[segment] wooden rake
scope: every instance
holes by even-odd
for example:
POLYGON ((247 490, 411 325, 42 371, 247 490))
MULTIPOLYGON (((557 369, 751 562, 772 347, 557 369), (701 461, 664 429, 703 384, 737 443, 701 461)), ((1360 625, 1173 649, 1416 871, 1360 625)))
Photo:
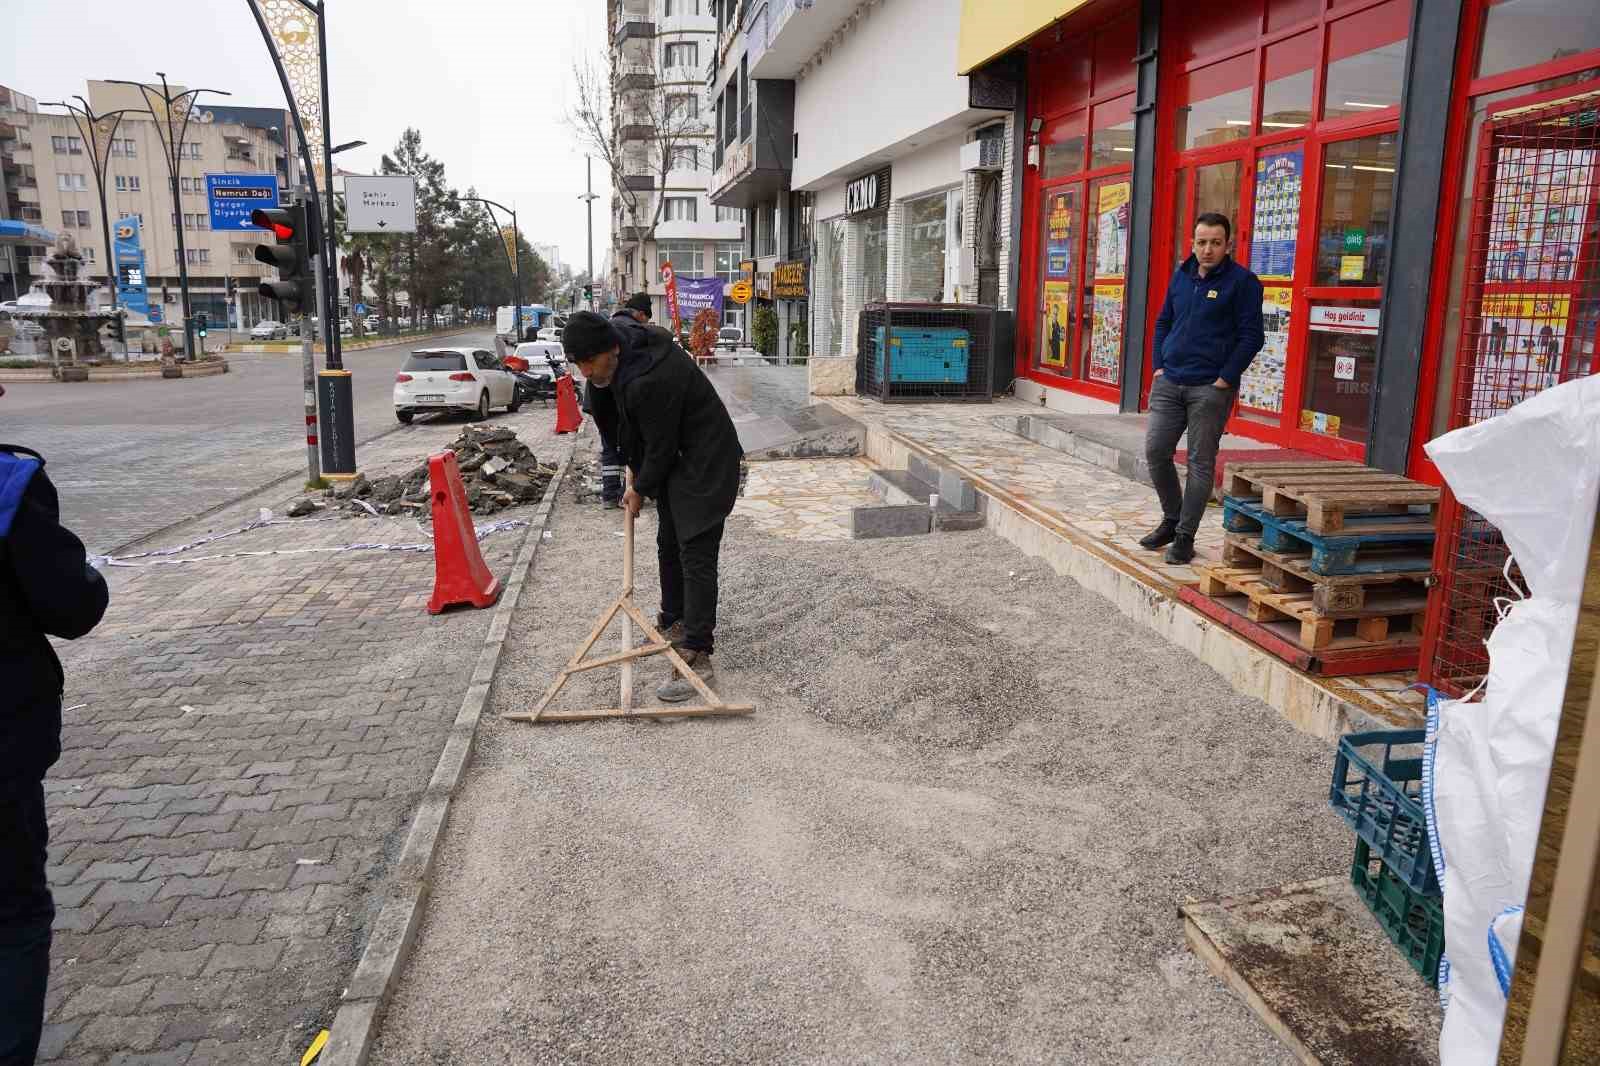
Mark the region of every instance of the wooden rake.
POLYGON ((502 714, 503 719, 530 723, 586 721, 625 718, 695 717, 745 715, 755 712, 755 704, 729 704, 710 689, 633 602, 634 577, 635 516, 625 508, 623 578, 621 594, 607 608, 546 693, 531 711, 502 714), (686 679, 703 697, 704 703, 683 706, 665 705, 639 708, 633 705, 633 662, 665 653, 677 674, 686 679), (620 665, 620 694, 619 707, 576 711, 554 711, 546 710, 574 674, 612 665, 620 665), (584 659, 617 616, 621 615, 621 649, 618 653, 588 660, 584 659), (650 643, 634 647, 633 624, 637 624, 650 643))

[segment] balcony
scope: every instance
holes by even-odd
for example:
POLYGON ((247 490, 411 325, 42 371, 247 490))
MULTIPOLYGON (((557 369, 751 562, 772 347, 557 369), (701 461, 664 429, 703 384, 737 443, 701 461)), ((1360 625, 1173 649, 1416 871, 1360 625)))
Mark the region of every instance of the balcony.
POLYGON ((624 15, 618 21, 613 43, 618 47, 622 47, 630 40, 644 40, 653 39, 657 32, 656 23, 650 17, 638 15, 624 15))
POLYGON ((625 244, 637 243, 645 239, 648 232, 648 227, 635 225, 618 226, 615 231, 619 241, 625 244))
POLYGON ((652 173, 638 172, 624 173, 622 184, 624 189, 632 191, 638 191, 649 192, 655 190, 655 177, 652 173))
POLYGON ((646 141, 656 139, 659 130, 652 120, 644 116, 636 116, 624 119, 622 124, 618 128, 618 136, 622 142, 637 141, 646 141))
POLYGON ((769 0, 764 9, 754 12, 747 25, 747 50, 750 57, 749 77, 768 79, 793 79, 804 64, 846 20, 855 7, 849 4, 804 4, 802 0, 769 0))
POLYGON ((709 182, 708 197, 716 206, 749 209, 762 202, 768 201, 787 188, 792 164, 794 85, 792 81, 751 81, 755 99, 738 114, 737 139, 723 146, 720 160, 709 182))
POLYGON ((619 91, 642 90, 654 89, 656 82, 656 72, 652 66, 639 64, 631 64, 618 67, 616 78, 616 87, 619 91))

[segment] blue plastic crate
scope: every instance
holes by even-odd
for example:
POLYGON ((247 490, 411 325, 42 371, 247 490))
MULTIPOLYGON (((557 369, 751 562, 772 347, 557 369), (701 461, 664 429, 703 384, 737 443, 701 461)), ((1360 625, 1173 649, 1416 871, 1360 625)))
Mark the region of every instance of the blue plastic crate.
POLYGON ((891 383, 918 383, 963 384, 967 383, 970 358, 970 332, 964 329, 952 327, 895 327, 885 343, 886 328, 880 326, 874 332, 874 355, 876 378, 883 381, 886 346, 889 351, 889 379, 891 383))
POLYGON ((1427 896, 1441 895, 1428 841, 1421 795, 1423 730, 1390 730, 1350 734, 1340 739, 1330 790, 1330 804, 1409 889, 1427 896), (1417 754, 1397 754, 1395 748, 1416 748, 1417 754))

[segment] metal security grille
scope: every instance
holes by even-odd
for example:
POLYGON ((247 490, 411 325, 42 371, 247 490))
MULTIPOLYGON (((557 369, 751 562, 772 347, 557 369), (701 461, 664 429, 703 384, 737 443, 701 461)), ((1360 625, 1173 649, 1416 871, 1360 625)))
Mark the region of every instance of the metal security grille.
POLYGON ((884 402, 991 402, 993 397, 994 309, 983 305, 914 303, 868 303, 859 318, 857 349, 857 394, 884 402))
MULTIPOLYGON (((1485 421, 1549 387, 1595 372, 1596 323, 1600 320, 1600 92, 1589 92, 1496 115, 1483 129, 1474 182, 1461 330, 1449 416, 1451 429, 1485 421)), ((1497 528, 1457 501, 1446 489, 1443 497, 1434 565, 1438 578, 1425 633, 1422 676, 1441 691, 1457 697, 1474 688, 1488 670, 1485 642, 1497 619, 1494 599, 1512 593, 1502 574, 1509 553, 1497 528)))

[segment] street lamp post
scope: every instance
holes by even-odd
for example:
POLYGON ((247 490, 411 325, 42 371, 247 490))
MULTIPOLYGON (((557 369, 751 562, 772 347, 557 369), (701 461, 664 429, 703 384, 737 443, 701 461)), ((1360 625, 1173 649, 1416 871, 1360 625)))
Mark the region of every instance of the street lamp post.
POLYGON ((165 72, 156 72, 161 81, 161 93, 159 97, 154 96, 154 87, 138 82, 110 79, 111 84, 131 85, 137 88, 146 101, 146 110, 154 119, 167 164, 173 205, 186 357, 192 360, 196 357, 182 213, 182 204, 179 193, 180 159, 195 101, 199 94, 207 92, 223 96, 232 95, 225 91, 210 89, 194 89, 172 96, 165 72), (181 107, 183 114, 182 124, 175 131, 173 111, 175 106, 181 107), (163 109, 158 113, 155 106, 158 99, 163 109))
MULTIPOLYGON (((514 315, 512 329, 515 343, 522 341, 520 317, 522 292, 520 284, 520 233, 518 228, 516 211, 502 204, 485 198, 458 196, 454 199, 463 202, 477 202, 485 205, 491 224, 499 235, 498 224, 491 209, 497 207, 506 212, 511 218, 513 233, 512 247, 505 249, 509 269, 512 275, 514 291, 514 315)), ((503 238, 500 242, 504 248, 503 238)))
POLYGON ((587 256, 587 268, 589 296, 588 300, 589 310, 594 310, 594 287, 595 283, 593 257, 593 201, 599 197, 592 190, 592 156, 586 156, 586 194, 579 198, 586 201, 588 233, 587 256))
MULTIPOLYGON (((105 266, 112 311, 117 311, 119 306, 118 283, 107 205, 105 183, 110 148, 123 117, 131 109, 121 109, 101 115, 94 114, 90 105, 81 95, 76 95, 79 106, 66 102, 50 102, 40 106, 61 107, 68 111, 90 151, 98 193, 105 257, 105 266)), ((125 362, 128 354, 125 331, 122 341, 125 362)))

